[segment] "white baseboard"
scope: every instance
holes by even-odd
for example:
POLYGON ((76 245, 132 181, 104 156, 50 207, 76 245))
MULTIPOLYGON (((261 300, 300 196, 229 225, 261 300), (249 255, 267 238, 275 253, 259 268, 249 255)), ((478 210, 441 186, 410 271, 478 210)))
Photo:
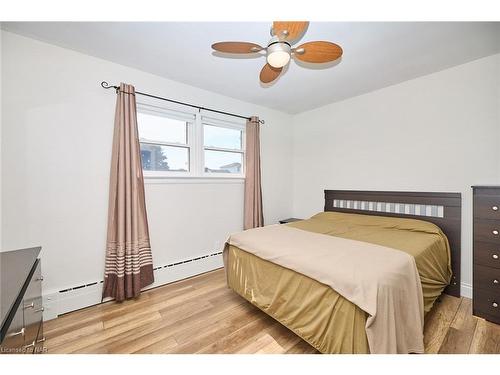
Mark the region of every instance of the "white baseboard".
POLYGON ((461 283, 461 293, 460 293, 462 297, 472 298, 473 293, 472 292, 472 285, 470 284, 465 283, 461 283))
MULTIPOLYGON (((99 281, 91 285, 87 285, 69 290, 46 294, 43 296, 44 316, 44 320, 54 319, 59 315, 101 303, 103 282, 99 281)), ((153 288, 184 279, 223 267, 222 254, 213 254, 211 255, 202 257, 191 260, 157 268, 154 271, 155 282, 143 290, 145 290, 153 288)))
POLYGON ((149 286, 145 288, 145 290, 153 288, 187 278, 207 272, 223 267, 222 253, 217 255, 211 256, 203 259, 187 263, 179 264, 171 267, 159 269, 154 271, 155 282, 149 286))

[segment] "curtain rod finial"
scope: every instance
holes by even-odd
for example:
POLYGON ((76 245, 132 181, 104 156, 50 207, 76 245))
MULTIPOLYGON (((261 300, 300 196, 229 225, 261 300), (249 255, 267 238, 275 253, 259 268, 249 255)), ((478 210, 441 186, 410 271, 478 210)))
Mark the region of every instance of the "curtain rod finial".
POLYGON ((117 86, 113 86, 108 84, 108 82, 104 81, 101 82, 101 87, 105 89, 108 89, 113 88, 118 91, 119 87, 117 86))

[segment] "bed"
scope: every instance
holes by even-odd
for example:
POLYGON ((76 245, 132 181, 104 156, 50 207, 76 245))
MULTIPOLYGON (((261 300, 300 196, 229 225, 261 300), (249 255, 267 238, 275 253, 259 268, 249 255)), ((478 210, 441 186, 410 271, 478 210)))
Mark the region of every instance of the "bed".
MULTIPOLYGON (((459 297, 460 273, 460 230, 461 198, 459 193, 428 193, 355 191, 325 190, 325 210, 309 219, 285 225, 304 231, 385 246, 403 251, 414 258, 422 287, 424 313, 428 313, 442 292, 459 297)), ((366 331, 367 313, 329 286, 313 278, 269 260, 264 259, 229 243, 225 252, 227 281, 231 289, 294 332, 322 353, 371 353, 366 331)))

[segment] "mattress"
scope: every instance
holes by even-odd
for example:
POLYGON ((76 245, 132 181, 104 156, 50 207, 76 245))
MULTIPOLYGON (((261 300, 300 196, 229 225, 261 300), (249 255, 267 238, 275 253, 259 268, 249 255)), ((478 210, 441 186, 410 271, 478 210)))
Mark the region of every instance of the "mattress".
MULTIPOLYGON (((323 353, 370 353, 365 330, 367 315, 364 311, 344 298, 330 287, 306 276, 255 256, 234 246, 229 246, 227 275, 229 287, 256 306, 283 324, 323 353)), ((450 251, 446 237, 434 224, 420 220, 330 212, 322 212, 307 220, 286 224, 297 229, 362 241, 389 247, 403 251, 414 256, 421 281, 424 299, 424 311, 428 312, 451 279, 450 251)))

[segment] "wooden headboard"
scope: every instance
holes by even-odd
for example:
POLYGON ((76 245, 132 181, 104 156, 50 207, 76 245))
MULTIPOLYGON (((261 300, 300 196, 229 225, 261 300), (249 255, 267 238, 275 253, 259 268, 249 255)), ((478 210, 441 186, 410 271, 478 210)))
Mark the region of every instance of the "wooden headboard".
POLYGON ((417 219, 431 222, 439 226, 447 237, 451 248, 451 260, 453 275, 450 285, 445 289, 445 293, 459 297, 460 293, 461 237, 461 193, 407 192, 373 191, 325 190, 325 211, 333 211, 349 213, 417 219))

